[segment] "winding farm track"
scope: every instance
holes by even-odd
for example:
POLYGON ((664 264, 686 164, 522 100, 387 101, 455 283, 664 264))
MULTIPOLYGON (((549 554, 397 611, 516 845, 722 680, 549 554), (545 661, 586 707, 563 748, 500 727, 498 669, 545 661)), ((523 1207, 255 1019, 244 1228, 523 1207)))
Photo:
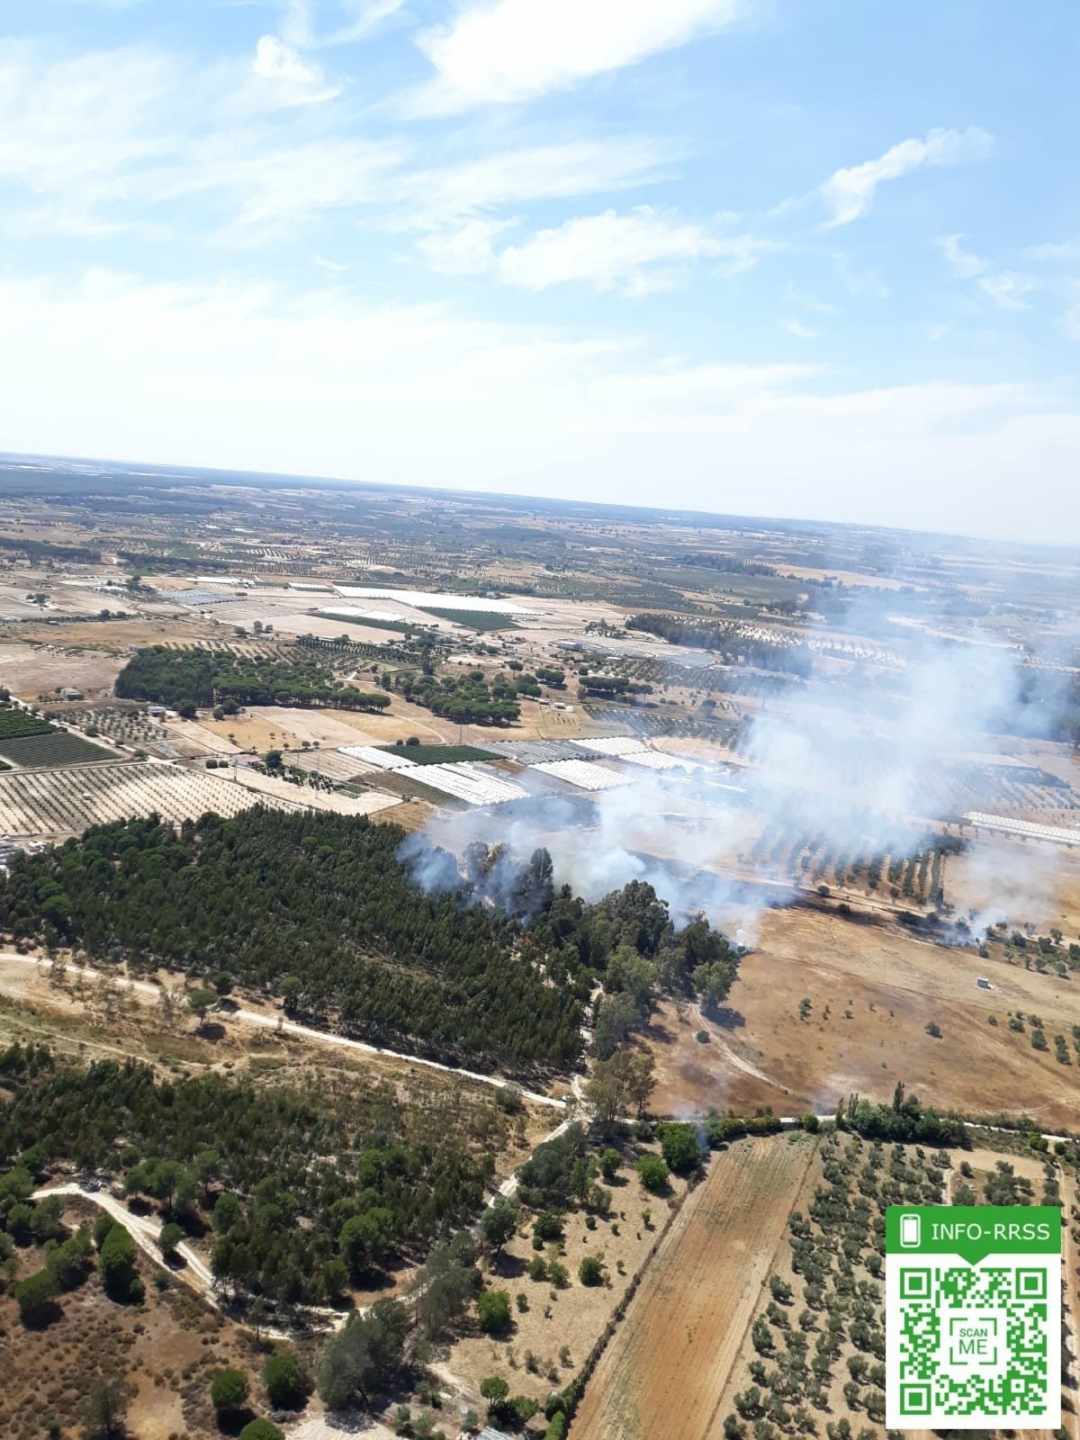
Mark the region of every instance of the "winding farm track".
MULTIPOLYGON (((395 1051, 286 1020, 282 1017, 239 1008, 228 1013, 230 1019, 250 1026, 297 1037, 311 1043, 327 1045, 392 1059, 488 1085, 497 1089, 518 1088, 523 1097, 532 1103, 566 1111, 566 1101, 542 1093, 522 1089, 503 1077, 470 1071, 406 1053, 395 1051)), ((122 982, 126 992, 157 1001, 161 993, 160 987, 148 982, 126 979, 122 982)), ((40 957, 0 951, 0 963, 10 962, 36 966, 43 962, 40 957)), ((69 965, 68 972, 90 979, 100 979, 105 973, 85 966, 69 965)))

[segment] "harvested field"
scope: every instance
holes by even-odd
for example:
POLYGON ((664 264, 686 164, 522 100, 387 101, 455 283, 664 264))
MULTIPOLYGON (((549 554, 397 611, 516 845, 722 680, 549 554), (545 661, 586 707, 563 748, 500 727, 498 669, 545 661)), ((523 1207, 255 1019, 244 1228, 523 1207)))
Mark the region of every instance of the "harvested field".
POLYGON ((293 808, 304 800, 285 801, 241 786, 212 774, 165 765, 132 761, 47 771, 11 772, 0 776, 0 833, 24 836, 50 836, 79 834, 91 825, 155 813, 172 822, 198 818, 208 811, 232 817, 260 802, 275 808, 293 808))
POLYGON ((697 1440, 716 1433, 717 1410, 795 1203, 816 1152, 816 1142, 803 1135, 742 1140, 715 1158, 706 1179, 688 1195, 592 1377, 570 1432, 584 1440, 697 1440))
POLYGON ((120 658, 95 651, 73 652, 51 645, 24 645, 0 642, 0 677, 9 690, 24 700, 30 700, 61 685, 74 685, 88 695, 103 690, 112 691, 112 686, 124 663, 120 658))
POLYGON ((890 927, 858 923, 796 907, 761 913, 757 947, 744 959, 720 1020, 703 1018, 694 1006, 679 1017, 672 1006, 660 1008, 646 1041, 656 1060, 659 1085, 652 1104, 658 1113, 771 1104, 779 1113, 826 1112, 852 1090, 886 1101, 898 1079, 938 1106, 972 1113, 1029 1112, 1049 1130, 1076 1125, 1076 1067, 1057 1061, 1052 1039, 1080 1022, 1080 992, 1074 983, 912 938, 890 927), (1009 1012, 1045 1015, 1050 1050, 1033 1048, 1030 1028, 1022 1034, 1009 1030, 1009 1012), (978 975, 990 975, 993 991, 975 986, 978 975), (811 1001, 808 1019, 800 1018, 800 1001, 811 1001), (943 1031, 940 1039, 926 1033, 932 1021, 943 1031), (695 1038, 700 1030, 711 1038, 704 1045, 695 1038))

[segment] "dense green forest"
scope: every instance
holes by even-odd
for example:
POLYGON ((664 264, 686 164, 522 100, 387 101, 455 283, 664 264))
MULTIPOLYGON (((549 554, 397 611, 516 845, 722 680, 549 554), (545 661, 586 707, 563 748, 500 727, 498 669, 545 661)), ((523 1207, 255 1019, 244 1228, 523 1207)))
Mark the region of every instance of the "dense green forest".
POLYGON ((241 705, 271 705, 303 707, 333 706, 340 708, 377 710, 388 707, 391 698, 382 692, 365 692, 337 685, 331 672, 314 658, 288 663, 265 658, 242 657, 226 651, 178 650, 156 646, 137 651, 116 679, 115 694, 121 698, 151 701, 167 705, 183 713, 218 705, 233 713, 241 705))
POLYGON ((34 1184, 54 1162, 123 1177, 128 1194, 146 1199, 193 1236, 213 1231, 212 1264, 224 1290, 291 1303, 333 1304, 352 1283, 369 1284, 398 1256, 414 1256, 436 1237, 472 1219, 480 1209, 493 1158, 486 1146, 501 1147, 507 1122, 491 1101, 472 1113, 446 1100, 429 1109, 399 1103, 392 1085, 353 1080, 271 1085, 213 1074, 163 1083, 144 1064, 101 1061, 82 1068, 56 1059, 43 1048, 15 1045, 0 1055, 0 1080, 12 1096, 0 1114, 0 1192, 30 1191, 17 1177, 23 1169, 34 1184))
POLYGON ((152 818, 108 824, 41 854, 16 856, 0 881, 0 927, 18 939, 61 940, 104 962, 126 961, 137 972, 165 966, 203 977, 225 975, 244 987, 283 998, 290 1015, 389 1047, 524 1075, 571 1067, 579 1057, 586 1007, 597 976, 607 992, 596 1013, 598 1045, 606 1055, 647 1019, 658 992, 701 993, 710 1004, 725 997, 736 976, 739 953, 702 918, 678 929, 650 886, 636 881, 592 905, 553 884, 551 858, 540 850, 524 863, 503 847, 470 846, 463 876, 452 856, 392 826, 331 814, 290 814, 254 809, 230 821, 209 815, 176 831, 152 818))
POLYGON ((331 814, 293 816, 256 809, 228 822, 210 815, 178 832, 150 818, 92 829, 80 840, 17 862, 0 882, 0 925, 18 935, 41 935, 45 923, 98 960, 127 960, 137 970, 162 964, 201 976, 226 971, 243 985, 285 997, 291 1014, 373 1042, 478 1065, 518 1067, 565 1066, 577 1058, 583 1006, 576 995, 552 989, 532 967, 514 956, 514 923, 490 907, 470 905, 458 891, 427 894, 414 883, 396 853, 404 837, 398 828, 331 814))
POLYGON ((766 670, 776 670, 807 678, 813 669, 809 652, 801 645, 786 645, 769 641, 746 638, 735 624, 710 620, 690 619, 684 616, 654 613, 634 614, 627 622, 628 627, 658 636, 672 643, 717 651, 725 664, 740 664, 766 670))
POLYGON ((480 670, 444 677, 406 671, 397 677, 395 683, 406 699, 430 709, 435 714, 461 724, 502 725, 516 722, 521 717, 516 688, 510 681, 496 677, 489 686, 480 670))

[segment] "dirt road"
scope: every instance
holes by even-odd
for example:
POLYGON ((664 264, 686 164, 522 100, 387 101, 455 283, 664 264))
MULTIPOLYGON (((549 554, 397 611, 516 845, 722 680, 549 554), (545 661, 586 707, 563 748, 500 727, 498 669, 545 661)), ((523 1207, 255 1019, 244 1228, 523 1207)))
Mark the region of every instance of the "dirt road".
MULTIPOLYGON (((380 1056, 482 1083, 497 1089, 519 1088, 503 1077, 474 1072, 420 1057, 387 1049, 346 1037, 304 1026, 275 1015, 239 1008, 229 1012, 228 1019, 262 1029, 294 1036, 311 1043, 334 1046, 367 1054, 380 1056)), ((125 991, 145 1001, 158 1002, 161 992, 160 987, 145 981, 123 980, 125 991)), ((520 1090, 523 1097, 533 1103, 560 1110, 566 1110, 566 1101, 529 1090, 520 1090)), ((0 967, 13 965, 35 966, 41 963, 40 957, 0 951, 0 967)), ((88 979, 100 979, 103 973, 84 966, 68 965, 68 973, 88 979)))

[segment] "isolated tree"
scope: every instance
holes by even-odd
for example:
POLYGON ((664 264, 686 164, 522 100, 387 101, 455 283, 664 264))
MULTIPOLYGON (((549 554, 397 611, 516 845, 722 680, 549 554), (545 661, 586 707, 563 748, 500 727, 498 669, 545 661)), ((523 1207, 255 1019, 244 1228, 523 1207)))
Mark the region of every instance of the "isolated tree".
POLYGON ((613 1183, 621 1166, 621 1157, 618 1151, 611 1147, 603 1149, 599 1157, 599 1163, 601 1172, 605 1181, 609 1184, 613 1183))
POLYGON ((263 1418, 259 1418, 246 1425, 240 1433, 239 1440, 285 1440, 284 1432, 276 1425, 263 1418))
POLYGON ((20 1318, 25 1326, 34 1327, 42 1326, 55 1311, 54 1304, 57 1291, 57 1284, 52 1273, 45 1267, 15 1284, 13 1293, 19 1308, 20 1318))
POLYGON ((284 1345, 275 1349, 266 1361, 263 1370, 263 1380, 271 1406, 274 1410, 298 1410, 305 1404, 311 1388, 310 1381, 295 1350, 284 1345))
POLYGON ((579 1266, 579 1279, 583 1286, 594 1287, 603 1284, 604 1278, 604 1264, 597 1256, 587 1255, 582 1260, 579 1266))
POLYGON ((696 1168, 701 1163, 701 1148, 695 1128, 688 1124, 674 1123, 662 1126, 660 1132, 663 1157, 668 1167, 677 1174, 684 1174, 696 1168))
POLYGON ((85 1440, 121 1440, 126 1434, 127 1399, 121 1383, 115 1379, 96 1383, 90 1391, 85 1407, 85 1440))
POLYGON ((485 1333, 496 1335, 505 1334, 511 1327, 512 1321, 509 1292, 499 1290, 489 1290, 482 1293, 477 1300, 477 1310, 480 1327, 485 1333))
POLYGON ((509 1384, 502 1376, 489 1376, 482 1380, 480 1386, 480 1395, 495 1407, 499 1405, 509 1396, 509 1384))
POLYGON ((669 1175, 668 1166, 662 1158, 653 1154, 648 1154, 641 1157, 637 1164, 638 1173, 644 1187, 652 1193, 657 1194, 662 1194, 667 1190, 669 1175))
POLYGON ((519 1220, 519 1209, 512 1201, 504 1197, 500 1197, 485 1212, 481 1222, 481 1231, 484 1239, 495 1255, 499 1255, 504 1247, 515 1234, 519 1220))
POLYGON ((191 990, 187 997, 187 1003, 190 1010, 196 1017, 200 1027, 204 1024, 208 1011, 217 1004, 219 998, 215 990, 200 986, 191 990))
POLYGON ((212 1404, 219 1415, 233 1413, 244 1408, 248 1400, 250 1389, 248 1377, 242 1372, 233 1368, 219 1370, 213 1377, 210 1388, 210 1396, 212 1404))
POLYGON ((104 1239, 99 1252, 99 1263, 103 1284, 107 1294, 115 1300, 124 1301, 138 1298, 141 1285, 135 1270, 136 1248, 131 1236, 124 1226, 114 1222, 104 1239))
POLYGON ((159 1247, 165 1260, 172 1263, 177 1257, 177 1248, 185 1240, 185 1232, 181 1226, 173 1221, 167 1221, 161 1228, 159 1236, 159 1247))

